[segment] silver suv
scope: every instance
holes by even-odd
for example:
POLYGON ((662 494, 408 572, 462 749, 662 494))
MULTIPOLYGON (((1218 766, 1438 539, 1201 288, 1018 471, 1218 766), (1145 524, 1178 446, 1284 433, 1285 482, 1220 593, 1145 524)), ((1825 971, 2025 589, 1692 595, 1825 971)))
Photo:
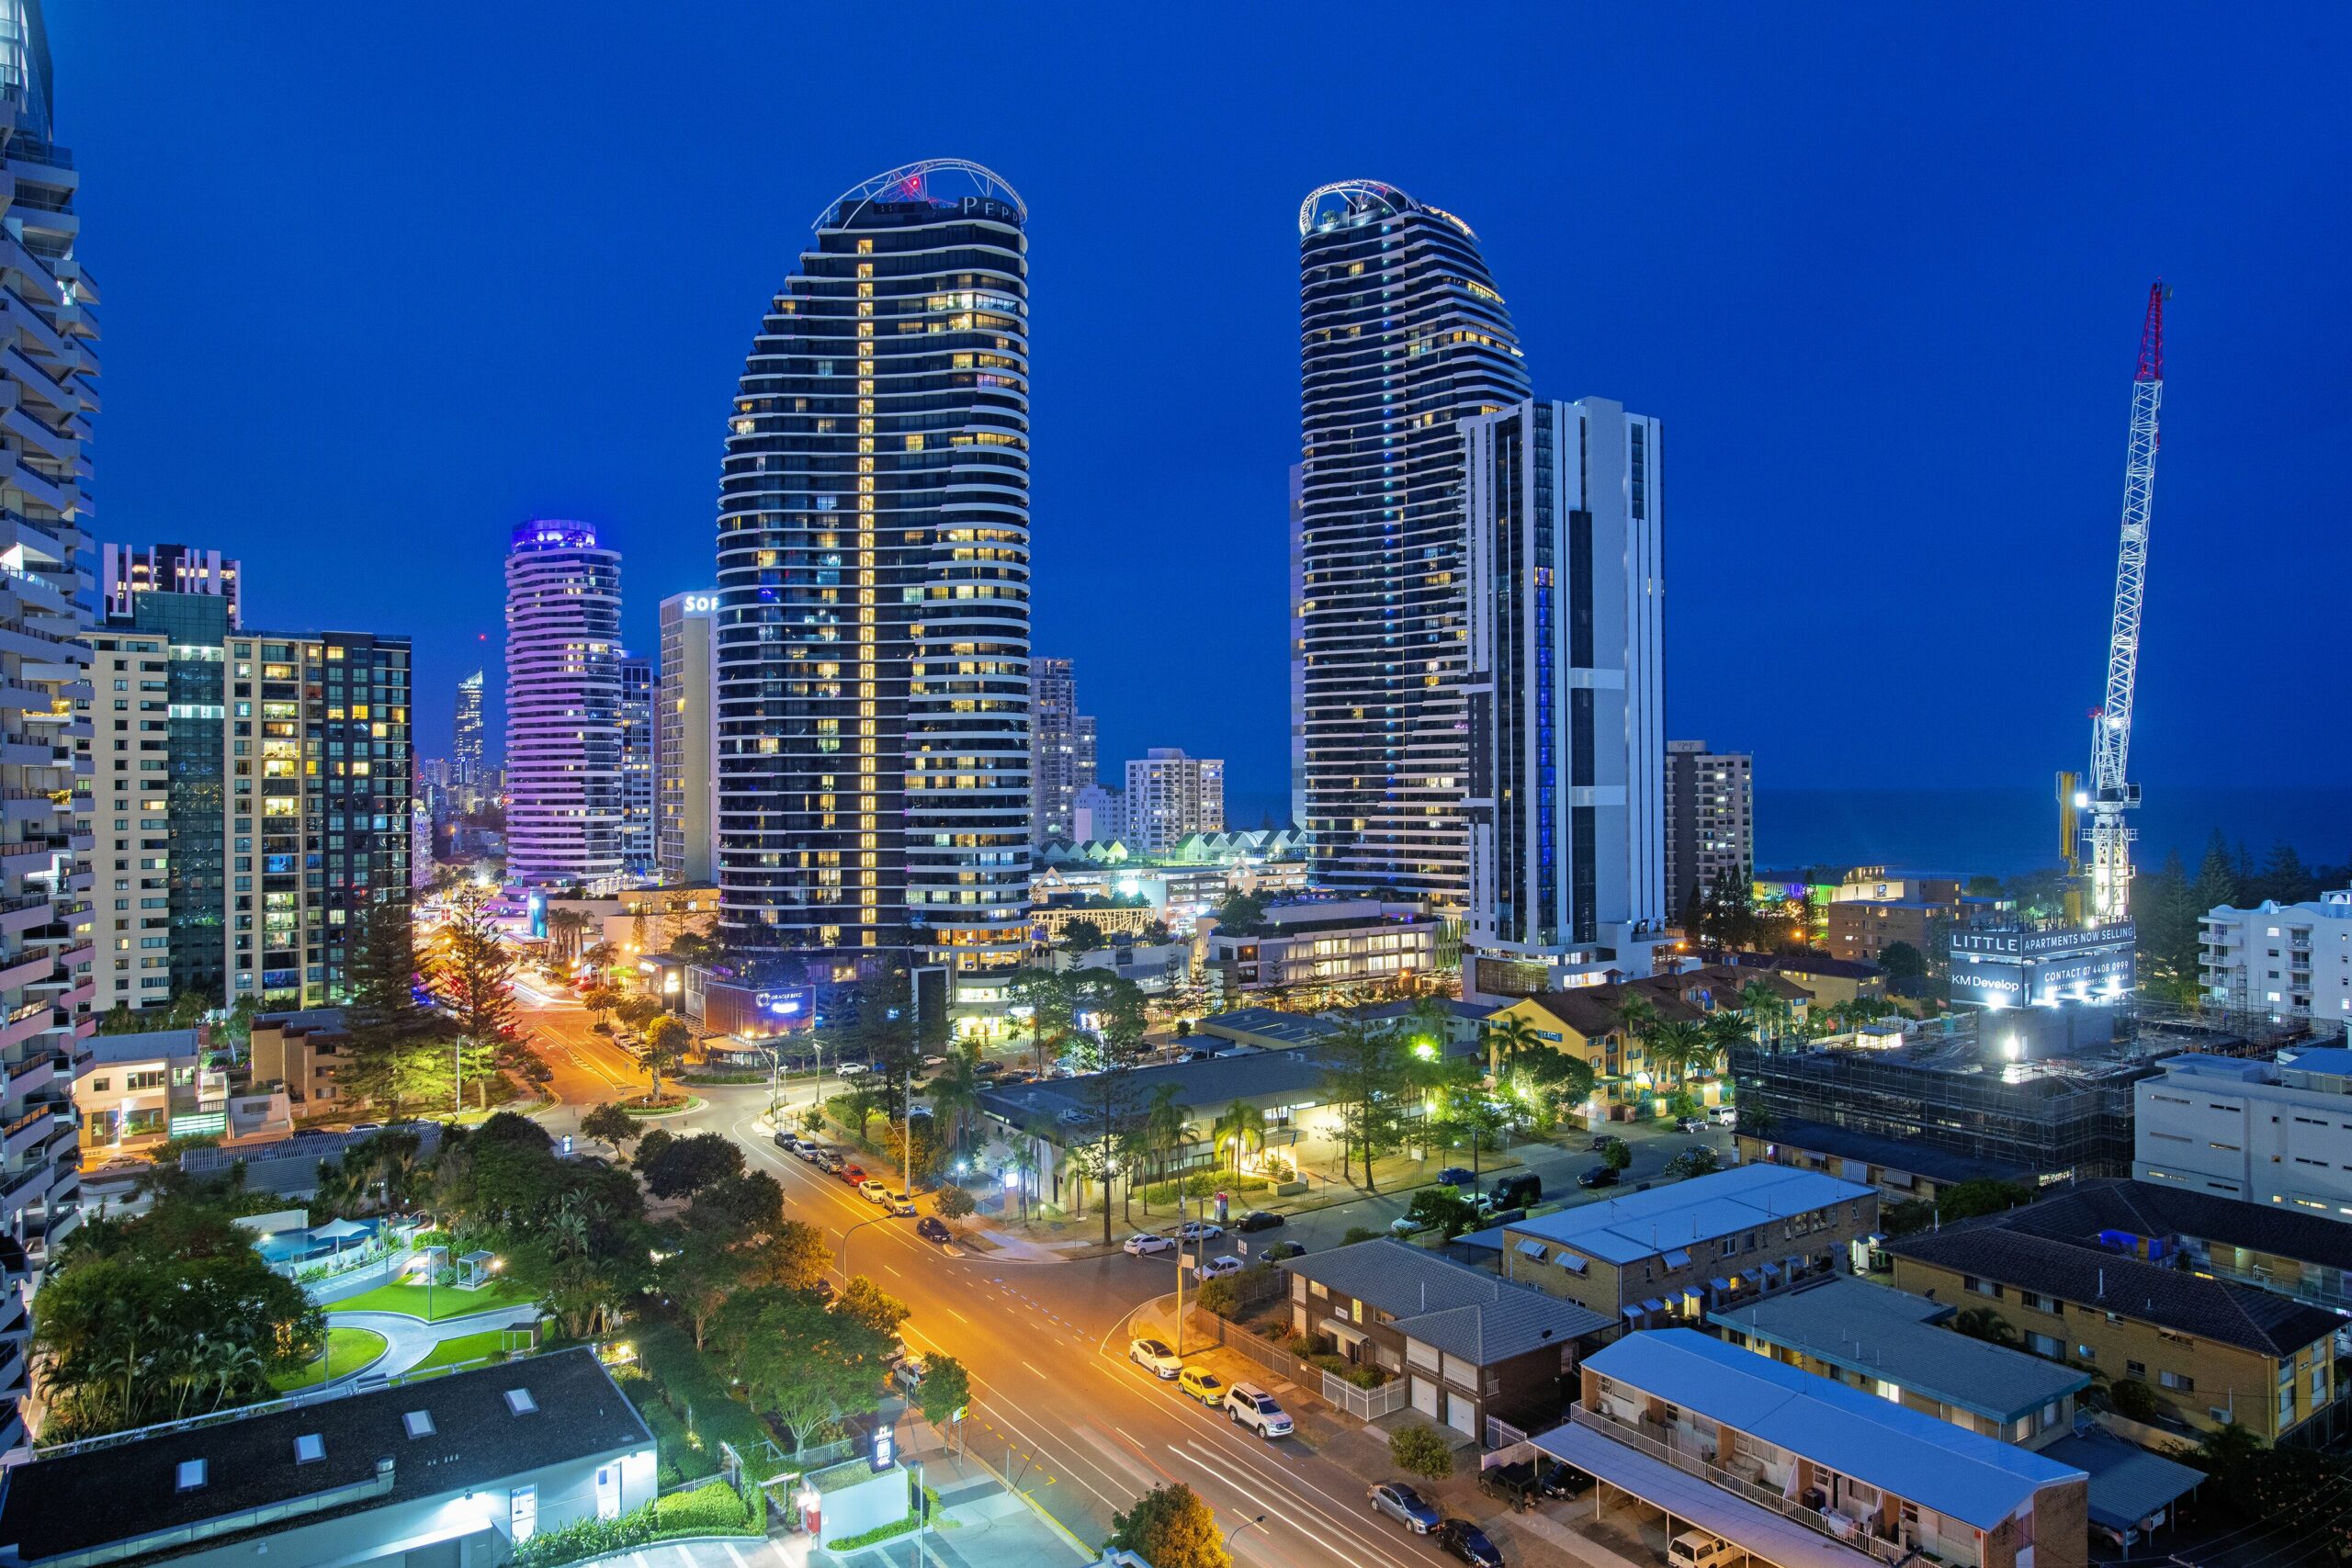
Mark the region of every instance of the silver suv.
POLYGON ((1292 1419, 1268 1393, 1254 1384, 1244 1382, 1231 1385, 1227 1392, 1225 1406, 1229 1421, 1254 1430, 1262 1438, 1270 1439, 1292 1435, 1295 1429, 1292 1419))

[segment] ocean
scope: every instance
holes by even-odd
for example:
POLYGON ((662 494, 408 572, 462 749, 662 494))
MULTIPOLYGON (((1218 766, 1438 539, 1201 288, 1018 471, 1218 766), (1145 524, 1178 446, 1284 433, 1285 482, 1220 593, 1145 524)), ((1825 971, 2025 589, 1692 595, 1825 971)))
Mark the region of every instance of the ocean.
MULTIPOLYGON (((1759 871, 1868 863, 2007 876, 2059 864, 2056 805, 2050 791, 2034 789, 1775 790, 1758 788, 1755 807, 1756 863, 1759 871)), ((2219 827, 2233 847, 2243 840, 2259 864, 2275 843, 2290 843, 2308 863, 2352 863, 2352 787, 2274 788, 2150 786, 2132 819, 2139 835, 2133 859, 2142 869, 2152 869, 2177 850, 2192 875, 2213 829, 2219 827)))

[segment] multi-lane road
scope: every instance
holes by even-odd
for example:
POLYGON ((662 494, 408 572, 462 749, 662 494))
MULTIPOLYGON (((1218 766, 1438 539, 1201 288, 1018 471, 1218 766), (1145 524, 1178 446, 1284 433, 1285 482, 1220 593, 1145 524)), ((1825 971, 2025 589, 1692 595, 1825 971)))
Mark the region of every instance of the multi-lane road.
MULTIPOLYGON (((908 1220, 875 1222, 879 1212, 842 1181, 774 1146, 765 1086, 696 1089, 702 1107, 662 1123, 673 1131, 720 1131, 738 1140, 752 1168, 770 1171, 783 1187, 792 1214, 825 1231, 842 1274, 865 1273, 912 1309, 905 1334, 917 1348, 954 1355, 970 1372, 975 1392, 963 1434, 967 1447, 1031 1496, 1075 1537, 1092 1545, 1109 1535, 1113 1517, 1154 1485, 1187 1482, 1216 1508, 1239 1562, 1284 1568, 1343 1562, 1388 1568, 1451 1562, 1433 1546, 1368 1511, 1364 1483, 1299 1439, 1263 1441, 1188 1400, 1125 1359, 1132 1315, 1173 1287, 1171 1260, 1115 1256, 1075 1261, 1017 1260, 936 1247, 916 1236, 908 1220)), ((643 1072, 573 1007, 526 1010, 535 1048, 554 1071, 559 1105, 542 1116, 554 1131, 571 1131, 582 1106, 643 1088, 643 1072)), ((1404 1210, 1404 1194, 1353 1202, 1295 1221, 1289 1231, 1313 1247, 1332 1245, 1349 1225, 1380 1225, 1404 1210)), ((1636 1134, 1632 1178, 1645 1179, 1690 1140, 1636 1134)), ((1531 1163, 1555 1190, 1590 1156, 1545 1148, 1531 1163)))

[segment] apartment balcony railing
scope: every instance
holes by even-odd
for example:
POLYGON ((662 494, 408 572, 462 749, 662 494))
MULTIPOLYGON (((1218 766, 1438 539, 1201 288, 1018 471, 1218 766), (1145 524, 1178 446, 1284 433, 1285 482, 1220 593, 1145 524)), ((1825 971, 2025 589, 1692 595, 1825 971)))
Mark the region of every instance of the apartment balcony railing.
POLYGON ((1955 1562, 1912 1544, 1874 1535, 1865 1521, 1849 1520, 1842 1529, 1826 1515, 1713 1463, 1707 1455, 1685 1450, 1669 1428, 1645 1422, 1636 1426, 1580 1404, 1570 1407, 1571 1420, 1759 1506, 1772 1510, 1838 1542, 1894 1567, 1910 1562, 1946 1563, 1951 1568, 1981 1568, 1975 1560, 1955 1562))

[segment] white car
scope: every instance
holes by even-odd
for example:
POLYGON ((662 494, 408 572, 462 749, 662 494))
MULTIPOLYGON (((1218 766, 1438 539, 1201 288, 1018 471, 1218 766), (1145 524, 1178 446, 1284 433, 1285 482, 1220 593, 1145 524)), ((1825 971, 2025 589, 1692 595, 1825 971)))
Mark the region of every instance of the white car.
POLYGON ((1173 1249, 1177 1244, 1171 1237, 1152 1233, 1138 1233, 1127 1238, 1123 1245, 1123 1251, 1134 1256, 1148 1256, 1173 1249))
POLYGON ((900 1388, 910 1391, 920 1388, 926 1377, 928 1370, 926 1361, 920 1356, 909 1354, 894 1359, 891 1364, 891 1380, 900 1388))
POLYGON ((912 1217, 918 1212, 910 1193, 905 1191, 896 1191, 888 1194, 886 1198, 875 1200, 896 1217, 912 1217))
POLYGON ((1741 1549, 1703 1531, 1692 1530, 1676 1537, 1669 1545, 1668 1558, 1669 1568, 1728 1568, 1746 1555, 1741 1549))
POLYGON ((1182 1371, 1182 1363, 1170 1348, 1164 1343, 1151 1338, 1136 1338, 1130 1342, 1129 1359, 1164 1381, 1175 1381, 1182 1371))
POLYGON ((865 1064, 854 1062, 840 1063, 835 1069, 837 1076, 845 1078, 866 1075, 872 1071, 871 1067, 865 1064))
POLYGON ((1194 1272, 1197 1279, 1203 1280, 1239 1274, 1245 1266, 1239 1258, 1230 1255, 1221 1255, 1196 1265, 1194 1272))
POLYGON ((859 1184, 858 1190, 866 1200, 878 1205, 888 1206, 890 1196, 888 1188, 878 1179, 867 1179, 859 1184))
POLYGON ((1224 1406, 1230 1421, 1255 1430, 1261 1438, 1270 1439, 1292 1435, 1295 1429, 1292 1419, 1267 1392, 1254 1384, 1245 1382, 1231 1385, 1227 1392, 1224 1406))
POLYGON ((1195 1220, 1183 1222, 1174 1233, 1179 1239, 1188 1241, 1220 1238, 1225 1233, 1223 1226, 1211 1222, 1195 1220))

